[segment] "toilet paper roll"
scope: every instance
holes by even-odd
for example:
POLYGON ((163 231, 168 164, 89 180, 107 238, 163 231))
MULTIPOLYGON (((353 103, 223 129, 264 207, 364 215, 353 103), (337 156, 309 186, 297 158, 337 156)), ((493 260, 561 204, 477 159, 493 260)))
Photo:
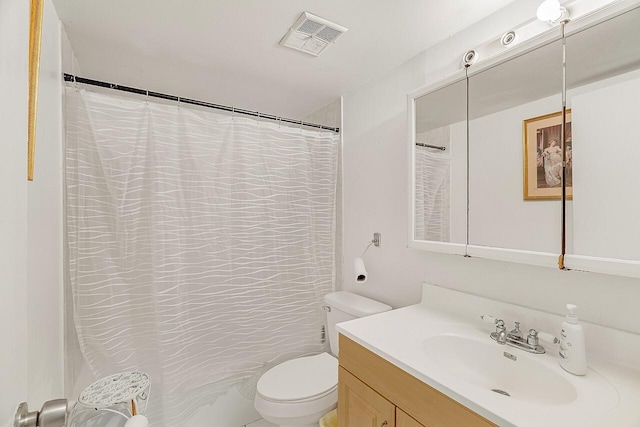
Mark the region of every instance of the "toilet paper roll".
POLYGON ((356 283, 362 283, 366 282, 368 276, 366 270, 363 259, 361 258, 356 258, 354 262, 354 269, 356 277, 356 283))

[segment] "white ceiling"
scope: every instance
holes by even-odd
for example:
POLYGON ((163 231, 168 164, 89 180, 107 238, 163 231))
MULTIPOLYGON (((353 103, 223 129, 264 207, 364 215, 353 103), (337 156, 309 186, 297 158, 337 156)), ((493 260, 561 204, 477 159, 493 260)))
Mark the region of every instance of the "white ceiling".
POLYGON ((370 80, 383 75, 420 52, 501 8, 514 0, 321 0, 53 0, 85 77, 299 119, 370 80), (304 10, 348 27, 349 31, 333 46, 316 58, 278 45, 280 39, 304 10))

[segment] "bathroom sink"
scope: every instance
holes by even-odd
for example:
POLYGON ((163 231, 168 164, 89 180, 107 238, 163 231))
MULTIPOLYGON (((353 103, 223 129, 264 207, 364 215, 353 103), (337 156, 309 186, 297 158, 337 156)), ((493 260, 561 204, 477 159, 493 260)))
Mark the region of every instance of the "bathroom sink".
POLYGON ((570 404, 580 398, 588 401, 592 399, 613 401, 617 401, 617 393, 610 384, 596 373, 591 371, 584 377, 576 377, 566 373, 559 367, 555 359, 543 361, 543 356, 530 354, 510 347, 497 344, 487 336, 485 341, 479 339, 456 334, 445 334, 429 337, 423 341, 422 346, 427 358, 445 372, 466 383, 487 392, 500 394, 506 399, 512 399, 539 405, 561 405, 570 404), (581 383, 579 394, 574 381, 593 383, 591 387, 584 388, 581 383))
POLYGON ((559 365, 558 345, 543 343, 547 351, 543 354, 533 354, 521 349, 499 344, 490 338, 493 327, 479 323, 476 314, 469 311, 469 307, 476 307, 475 312, 508 314, 508 320, 519 319, 523 324, 537 326, 547 330, 554 330, 553 325, 561 322, 563 318, 431 285, 424 284, 422 303, 374 316, 338 324, 337 329, 343 335, 443 394, 497 425, 506 427, 615 426, 640 426, 640 370, 616 363, 618 359, 637 365, 636 358, 615 354, 612 350, 618 348, 617 340, 637 338, 595 325, 589 325, 594 340, 599 339, 612 348, 611 352, 592 342, 588 356, 589 368, 584 376, 571 375, 559 365), (605 354, 609 359, 603 360, 605 354))

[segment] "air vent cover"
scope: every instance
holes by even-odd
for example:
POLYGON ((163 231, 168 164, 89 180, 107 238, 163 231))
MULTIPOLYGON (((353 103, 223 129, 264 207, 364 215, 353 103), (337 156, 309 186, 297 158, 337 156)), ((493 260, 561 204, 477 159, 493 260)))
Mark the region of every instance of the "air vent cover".
POLYGON ((318 56, 329 46, 344 34, 348 29, 325 19, 314 15, 308 12, 303 12, 296 22, 282 39, 279 44, 314 56, 318 56))

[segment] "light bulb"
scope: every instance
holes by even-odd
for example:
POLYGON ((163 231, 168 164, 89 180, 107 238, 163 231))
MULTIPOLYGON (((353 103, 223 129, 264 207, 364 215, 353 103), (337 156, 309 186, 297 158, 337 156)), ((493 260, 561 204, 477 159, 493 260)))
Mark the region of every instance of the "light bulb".
POLYGON ((537 18, 541 21, 549 22, 553 22, 558 20, 562 17, 563 13, 563 9, 560 5, 558 0, 545 0, 540 5, 537 10, 537 18))

